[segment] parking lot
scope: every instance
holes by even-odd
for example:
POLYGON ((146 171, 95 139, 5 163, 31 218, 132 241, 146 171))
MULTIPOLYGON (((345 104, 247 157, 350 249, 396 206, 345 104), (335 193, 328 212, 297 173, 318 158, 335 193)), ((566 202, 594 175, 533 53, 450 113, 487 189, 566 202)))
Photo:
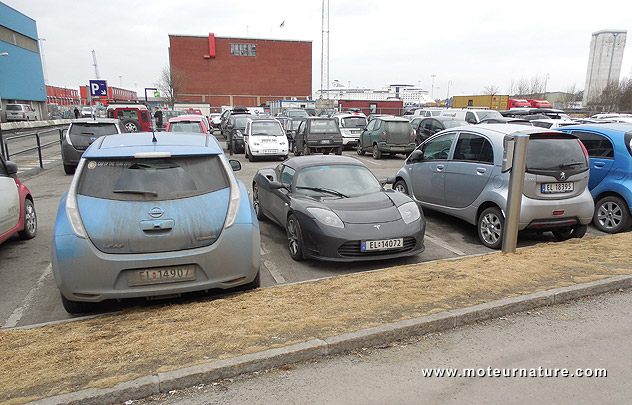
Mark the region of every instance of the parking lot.
MULTIPOLYGON (((64 174, 61 164, 59 147, 53 146, 44 150, 44 170, 30 169, 37 164, 37 155, 21 155, 15 159, 21 169, 20 176, 34 195, 39 224, 38 236, 32 241, 23 241, 15 236, 0 246, 0 260, 2 267, 0 274, 0 293, 3 297, 0 307, 0 327, 22 326, 73 318, 63 310, 50 268, 50 241, 60 198, 67 189, 72 177, 64 174)), ((347 263, 337 263, 308 260, 297 262, 290 257, 286 244, 286 231, 267 219, 260 222, 262 255, 261 274, 263 287, 304 281, 350 273, 462 256, 488 253, 492 251, 480 244, 475 227, 463 221, 441 214, 426 210, 424 214, 427 222, 425 241, 425 251, 420 255, 408 258, 347 263)), ((380 180, 394 175, 404 162, 404 156, 385 156, 379 160, 374 160, 370 155, 358 156, 354 150, 346 150, 342 154, 360 159, 380 180)), ((253 176, 259 168, 280 163, 281 159, 250 162, 242 154, 231 157, 241 162, 242 170, 235 174, 251 190, 253 176)), ((531 245, 542 242, 554 242, 555 238, 549 232, 540 235, 532 234, 520 235, 518 247, 531 245)), ((103 306, 103 310, 116 310, 141 303, 145 300, 103 306)), ((588 235, 602 235, 592 225, 588 231, 588 235)))

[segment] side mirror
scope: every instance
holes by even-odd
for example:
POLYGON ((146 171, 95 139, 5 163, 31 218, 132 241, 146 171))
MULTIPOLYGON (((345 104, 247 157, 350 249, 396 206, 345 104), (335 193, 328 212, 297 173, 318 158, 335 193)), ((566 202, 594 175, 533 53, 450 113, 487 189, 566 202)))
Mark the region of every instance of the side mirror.
POLYGON ((418 149, 415 149, 410 155, 408 160, 411 162, 414 162, 421 161, 423 157, 423 153, 422 150, 418 149))
POLYGON ((388 178, 384 180, 380 180, 380 183, 383 187, 386 184, 394 184, 396 181, 396 177, 388 177, 388 178))
POLYGON ((5 163, 7 170, 8 175, 12 176, 18 173, 18 167, 16 163, 11 161, 6 161, 5 163))
POLYGON ((269 188, 274 190, 278 189, 282 189, 285 188, 285 185, 282 183, 276 181, 272 181, 268 184, 269 186, 269 188))
POLYGON ((240 171, 241 169, 241 163, 237 160, 232 159, 230 160, 229 161, 230 165, 233 171, 240 171))

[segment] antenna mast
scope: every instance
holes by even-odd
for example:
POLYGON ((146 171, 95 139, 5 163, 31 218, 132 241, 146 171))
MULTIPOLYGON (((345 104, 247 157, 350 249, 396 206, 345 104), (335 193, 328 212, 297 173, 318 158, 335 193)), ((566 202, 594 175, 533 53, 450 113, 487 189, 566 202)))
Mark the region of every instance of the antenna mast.
MULTIPOLYGON (((323 0, 322 5, 322 40, 321 63, 321 99, 324 90, 328 90, 329 86, 329 0, 323 0)), ((329 99, 329 92, 326 91, 326 98, 329 99)))
POLYGON ((99 74, 95 50, 92 50, 93 62, 93 64, 95 72, 96 79, 100 79, 99 74))

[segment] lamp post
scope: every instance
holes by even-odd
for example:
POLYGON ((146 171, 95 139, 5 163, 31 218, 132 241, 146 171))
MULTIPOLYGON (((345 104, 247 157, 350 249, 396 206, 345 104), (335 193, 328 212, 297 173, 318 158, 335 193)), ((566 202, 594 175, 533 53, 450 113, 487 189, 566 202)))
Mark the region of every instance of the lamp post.
POLYGON ((550 74, 548 73, 547 73, 545 78, 544 89, 544 98, 546 95, 546 90, 548 79, 550 78, 550 74))
POLYGON ((429 76, 432 78, 431 96, 431 97, 434 101, 434 78, 437 76, 433 74, 429 76))
POLYGON ((452 80, 449 80, 447 86, 446 103, 449 98, 449 93, 451 83, 452 85, 452 80))
MULTIPOLYGON (((6 155, 4 147, 4 143, 2 138, 1 121, 2 121, 0 116, 0 152, 4 158, 6 155)), ((7 52, 2 52, 1 54, 0 52, 0 56, 7 56, 10 54, 7 52)), ((1 95, 0 93, 0 111, 1 109, 1 95)))

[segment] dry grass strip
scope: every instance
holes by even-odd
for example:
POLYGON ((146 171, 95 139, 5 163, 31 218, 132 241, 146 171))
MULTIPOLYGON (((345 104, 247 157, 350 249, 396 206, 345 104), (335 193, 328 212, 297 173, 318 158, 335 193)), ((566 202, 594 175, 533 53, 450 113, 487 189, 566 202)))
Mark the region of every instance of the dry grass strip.
POLYGON ((217 299, 200 300, 192 303, 136 308, 92 319, 26 330, 0 331, 0 402, 17 403, 91 387, 108 387, 129 379, 317 338, 323 338, 391 322, 557 287, 566 286, 632 272, 632 257, 627 249, 632 239, 632 232, 595 238, 587 237, 562 243, 545 243, 522 249, 512 256, 499 253, 462 259, 396 267, 372 272, 347 275, 301 284, 267 288, 217 299))

